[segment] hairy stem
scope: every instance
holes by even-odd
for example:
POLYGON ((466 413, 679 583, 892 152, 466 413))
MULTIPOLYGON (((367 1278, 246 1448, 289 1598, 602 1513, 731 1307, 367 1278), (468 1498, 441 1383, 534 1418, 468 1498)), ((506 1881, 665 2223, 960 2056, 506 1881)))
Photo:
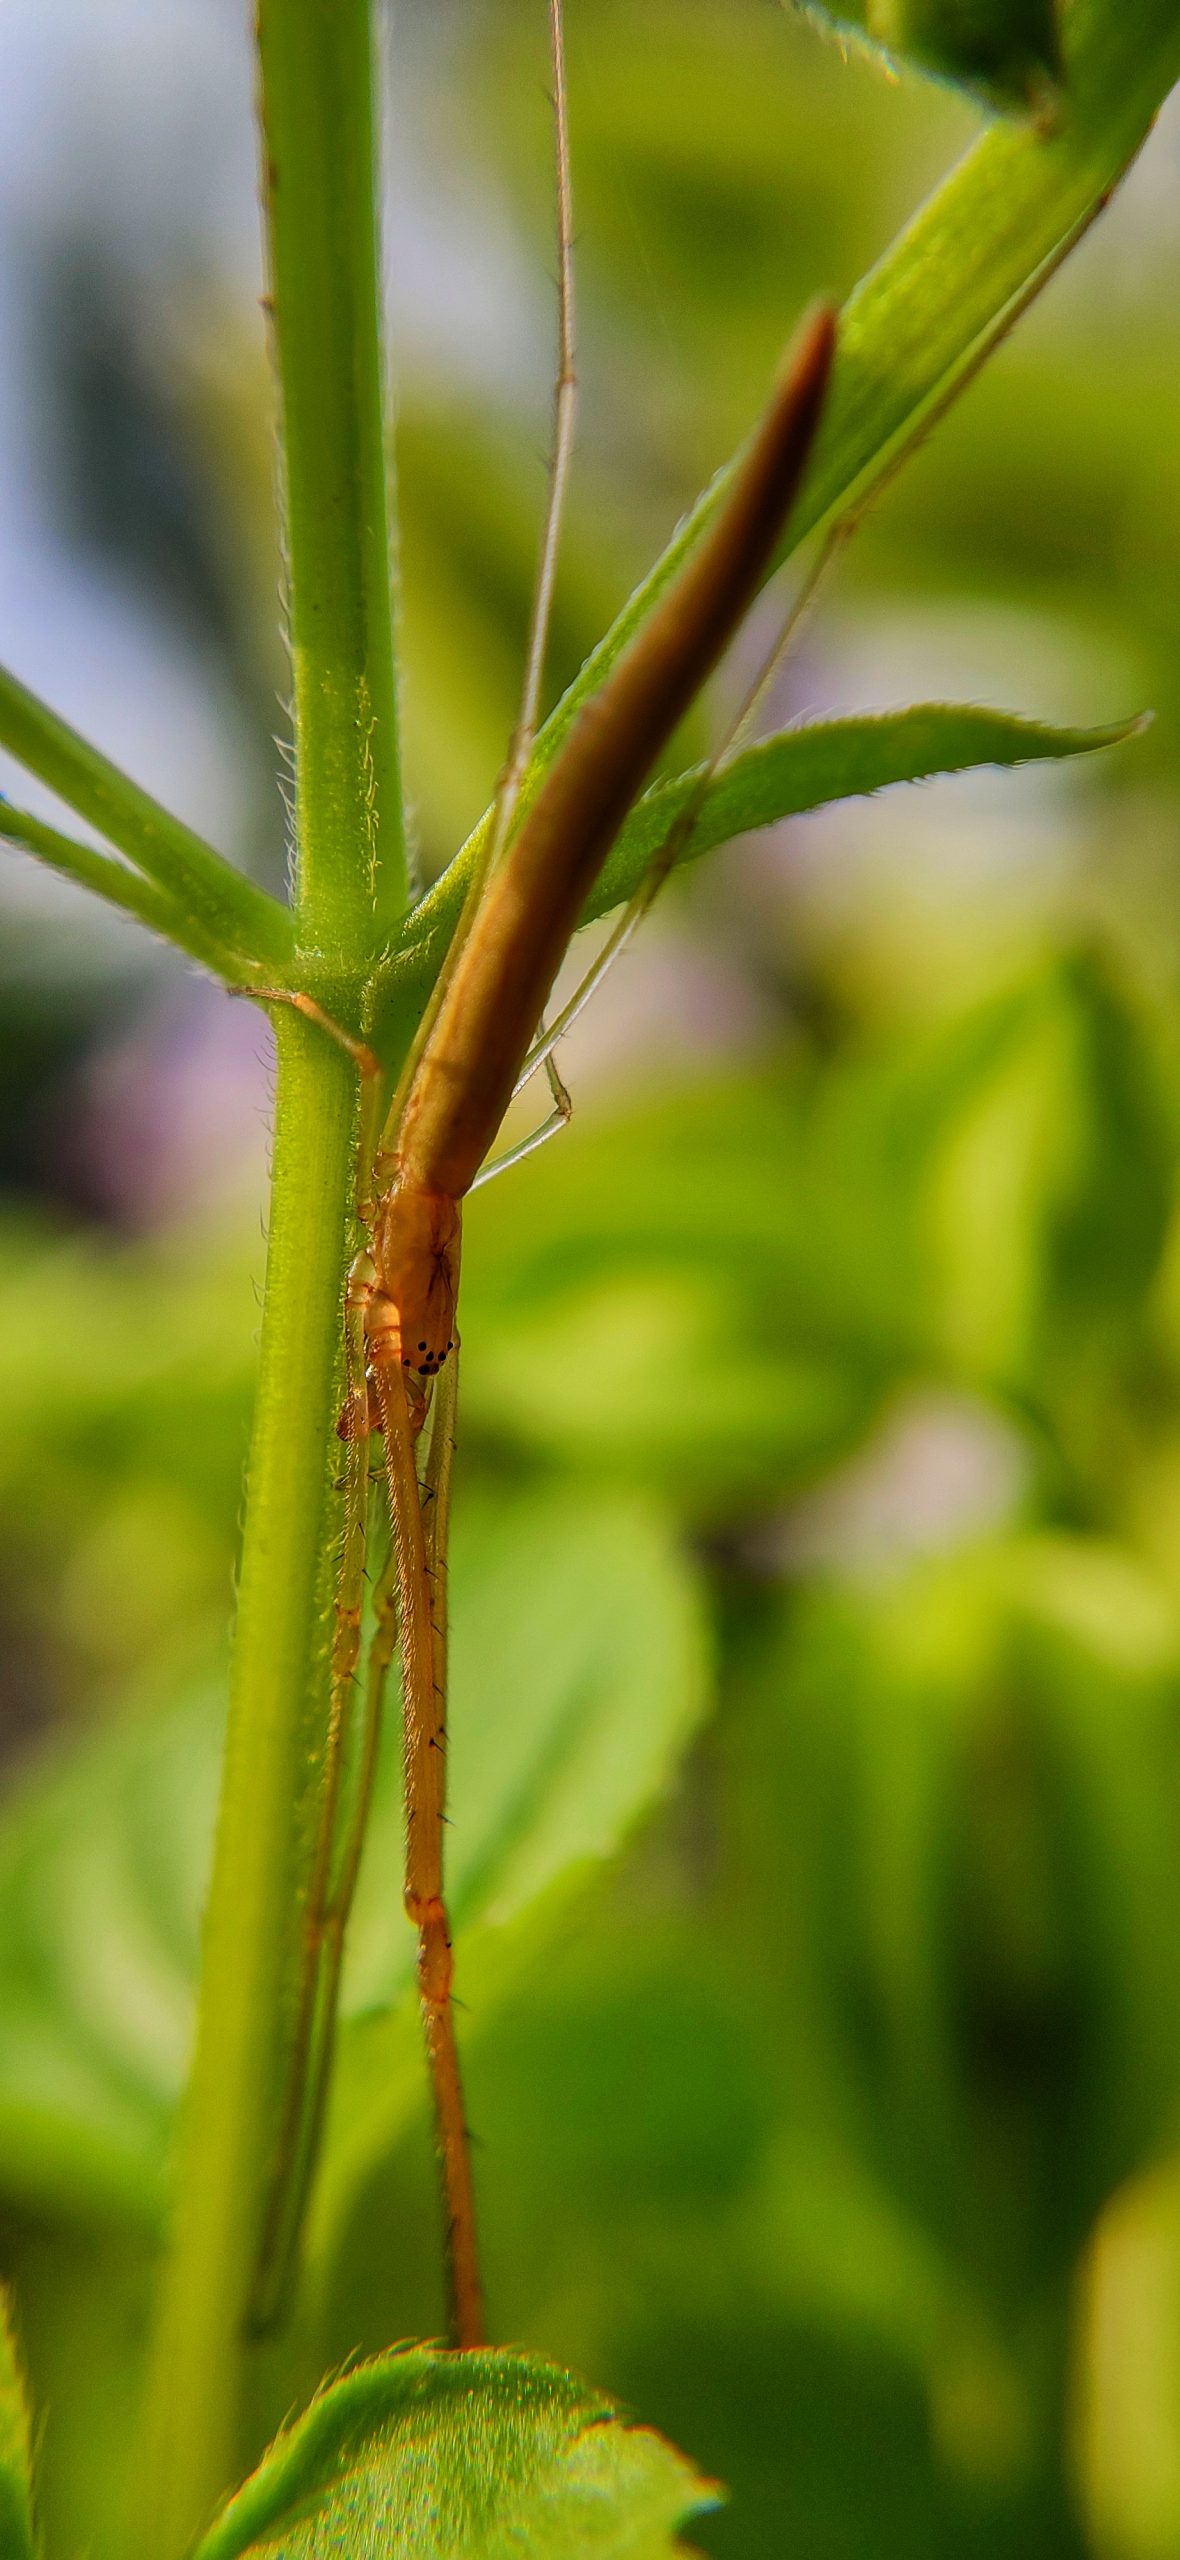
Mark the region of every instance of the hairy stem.
MULTIPOLYGON (((194 2065, 183 2123, 173 2235, 162 2283, 145 2459, 144 2551, 154 2560, 178 2560, 240 2471, 250 2305, 288 2072, 303 1951, 303 1906, 315 1854, 314 1795, 328 1721, 334 1563, 340 1525, 334 1423, 341 1396, 344 1265, 352 1215, 357 1076, 352 1061, 314 1022, 280 1009, 273 1180, 258 1399, 250 1463, 221 1808, 207 1914, 194 2065)), ((378 286, 372 25, 369 0, 261 0, 258 23, 265 195, 280 399, 296 740, 295 985, 317 978, 335 1015, 354 1015, 382 899, 404 903, 405 865, 396 719, 378 286)))
POLYGON ((315 1760, 315 1711, 324 1680, 323 1561, 333 1539, 333 1426, 340 1396, 340 1294, 351 1200, 351 1134, 356 1087, 350 1061, 295 1013, 276 1020, 279 1072, 259 1391, 253 1428, 220 1818, 207 1907, 195 2057, 182 2127, 177 2208, 161 2302, 148 2421, 143 2549, 159 2560, 183 2553, 241 2467, 238 2421, 246 2372, 248 2310, 289 2036, 289 2005, 299 1952, 299 1881, 307 1852, 307 1787, 315 1760))
POLYGON ((290 1999, 301 1943, 300 1881, 307 1852, 307 1796, 325 1654, 324 1565, 333 1534, 334 1420, 340 1393, 340 1306, 350 1205, 354 1076, 348 1059, 294 1013, 276 1022, 279 1062, 271 1217, 258 1389, 250 1461, 222 1798, 205 1929, 195 2059, 182 2125, 177 2205, 154 2354, 144 2478, 143 2550, 157 2560, 183 2554, 238 2473, 249 2303, 284 2075, 290 1999))
POLYGON ((258 19, 265 194, 273 322, 279 382, 295 731, 300 926, 304 944, 331 961, 354 962, 370 948, 375 916, 393 920, 406 905, 407 879, 394 661, 379 275, 372 26, 368 0, 260 0, 258 19))

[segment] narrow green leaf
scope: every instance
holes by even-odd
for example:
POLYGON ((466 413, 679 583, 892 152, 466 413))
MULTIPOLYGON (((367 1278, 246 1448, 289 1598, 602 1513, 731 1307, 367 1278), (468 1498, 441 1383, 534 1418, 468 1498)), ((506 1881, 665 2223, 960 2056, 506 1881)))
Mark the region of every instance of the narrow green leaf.
MULTIPOLYGON (((991 765, 1009 767, 1032 761, 1071 758, 1124 742, 1145 725, 1138 719, 1087 729, 1053 727, 1000 711, 958 705, 918 704, 899 712, 843 718, 782 731, 722 764, 703 795, 699 816, 680 858, 689 861, 738 835, 844 798, 870 794, 888 785, 991 765)), ((654 785, 635 806, 589 902, 585 922, 602 915, 629 896, 705 778, 703 768, 654 785)))
POLYGON ((0 2560, 31 2560, 37 2546, 32 2521, 30 2428, 28 2410, 5 2297, 0 2293, 0 2560))
POLYGON ((282 906, 239 872, 46 706, 6 670, 0 668, 0 745, 108 840, 166 893, 207 942, 281 969, 289 957, 293 938, 290 916, 282 906))
POLYGON ((238 2560, 238 2555, 263 2550, 277 2560, 329 2560, 329 2555, 388 2554, 388 2560, 519 2560, 670 2560, 685 2550, 676 2528, 718 2503, 718 2491, 657 2433, 625 2424, 609 2401, 534 2356, 491 2351, 454 2355, 416 2347, 376 2359, 328 2388, 275 2444, 202 2541, 195 2560, 238 2560))
POLYGON ((903 63, 908 61, 982 97, 986 103, 1001 110, 1045 112, 1053 105, 1063 72, 1056 0, 965 0, 801 0, 807 14, 824 26, 857 33, 869 46, 903 63))
POLYGON ((248 984, 252 973, 250 962, 207 936, 189 918, 183 907, 152 882, 125 864, 64 834, 28 813, 15 808, 0 796, 0 838, 33 856, 64 877, 102 897, 190 955, 222 979, 236 985, 248 984))
MULTIPOLYGON (((1095 728, 1065 728, 1029 721, 1019 715, 966 705, 917 704, 893 713, 854 715, 780 732, 722 763, 706 788, 703 766, 653 785, 635 804, 586 906, 583 924, 605 915, 632 893, 694 793, 702 792, 700 814, 678 858, 693 860, 736 836, 844 798, 869 794, 894 783, 919 780, 985 765, 1006 766, 1096 752, 1138 734, 1150 715, 1095 728)), ((406 966, 427 977, 441 956, 457 917, 471 843, 421 904, 407 931, 406 966)))

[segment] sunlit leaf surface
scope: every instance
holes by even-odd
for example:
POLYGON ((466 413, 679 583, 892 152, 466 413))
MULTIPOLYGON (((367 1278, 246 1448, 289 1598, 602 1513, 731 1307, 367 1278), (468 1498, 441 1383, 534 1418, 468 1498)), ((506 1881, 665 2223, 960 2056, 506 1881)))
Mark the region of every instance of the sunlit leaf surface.
POLYGON ((716 2501, 716 2494, 659 2435, 623 2424, 607 2401, 538 2359, 507 2353, 447 2357, 415 2349, 365 2366, 331 2387, 276 2445, 199 2547, 198 2560, 238 2560, 238 2555, 266 2552, 275 2560, 328 2560, 328 2555, 389 2554, 395 2560, 517 2560, 669 2560, 684 2549, 675 2528, 716 2501))

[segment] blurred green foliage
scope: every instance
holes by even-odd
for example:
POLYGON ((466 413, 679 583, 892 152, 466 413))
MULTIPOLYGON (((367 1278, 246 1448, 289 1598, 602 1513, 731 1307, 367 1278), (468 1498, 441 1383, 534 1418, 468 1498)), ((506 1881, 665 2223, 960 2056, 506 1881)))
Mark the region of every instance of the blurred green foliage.
MULTIPOLYGON (((1076 773, 862 804, 756 859, 706 865, 669 894, 673 948, 721 958, 750 1000, 721 1062, 637 1047, 632 1090, 604 1084, 561 1143, 473 1202, 468 1225, 456 1642, 456 1878, 465 2033, 495 2333, 566 2361, 667 2429, 731 2494, 692 2534, 719 2557, 969 2554, 971 2560, 1166 2560, 1180 2542, 1180 1937, 1180 1260, 1177 1219, 1180 452, 1174 147, 1164 137, 1112 216, 861 533, 789 679, 800 697, 912 691, 911 665, 1072 722, 1155 704, 1151 736, 1076 773)), ((13 1710, 51 1728, 0 1818, 0 2242, 43 2428, 38 2491, 49 2552, 114 2548, 197 1946, 260 1260, 254 1212, 235 1198, 144 1237, 12 1203, 0 1228, 0 1546, 13 1710)), ((894 91, 755 0, 600 0, 570 12, 584 430, 559 602, 553 683, 569 676, 677 512, 748 420, 799 300, 852 282, 969 128, 963 105, 909 80, 894 91)), ((434 872, 480 811, 513 713, 540 487, 531 421, 411 334, 400 404, 409 731, 424 869, 434 872)), ((296 2337, 258 2357, 257 2442, 336 2362, 439 2327, 435 2208, 395 1855, 396 1778, 391 1753, 357 1917, 335 2102, 296 2337)), ((257 693, 273 620, 259 367, 244 319, 202 293, 174 317, 169 418, 204 501, 217 577, 196 582, 138 527, 136 555, 257 693)), ((422 161, 464 175, 472 219, 520 224, 544 349, 548 140, 526 12, 501 4, 401 27, 422 161)))
POLYGON ((0 2547, 15 2560, 30 2560, 35 2547, 31 2508, 31 2455, 29 2418, 6 2306, 0 2309, 0 2547))

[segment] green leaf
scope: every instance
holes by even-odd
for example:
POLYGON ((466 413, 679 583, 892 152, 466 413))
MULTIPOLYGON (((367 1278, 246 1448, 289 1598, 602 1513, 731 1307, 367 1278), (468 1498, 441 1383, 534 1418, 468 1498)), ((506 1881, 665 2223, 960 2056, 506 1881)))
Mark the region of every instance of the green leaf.
POLYGON ((10 805, 0 793, 0 838, 38 858, 53 870, 103 898, 194 957, 215 974, 234 984, 247 983, 251 973, 249 960, 205 934, 176 899, 128 865, 71 838, 33 816, 10 805))
POLYGON ((1063 72, 1056 0, 834 0, 804 0, 805 12, 823 25, 854 31, 899 61, 911 63, 979 94, 995 108, 1044 112, 1053 100, 1063 72))
POLYGON ((163 2212, 168 2126, 187 2060, 202 1897, 215 1800, 220 1718, 217 1691, 199 1686, 161 1713, 140 1712, 119 1721, 27 1786, 9 1807, 0 1836, 0 2192, 55 2218, 85 2210, 138 2224, 152 2222, 163 2212))
MULTIPOLYGON (((156 1698, 26 1785, 0 1824, 0 2193, 57 2215, 86 2208, 149 2225, 162 2211, 169 2129, 186 2062, 220 1747, 220 1691, 197 1683, 165 1712, 156 1698)), ((609 1851, 663 1789, 708 1700, 707 1660, 696 1587, 657 1512, 624 1496, 581 1497, 554 1487, 541 1496, 505 1493, 494 1503, 460 1503, 455 1530, 450 1867, 460 1934, 530 1911, 555 1881, 609 1851)), ((402 1912, 398 1749, 389 1736, 346 1976, 345 2013, 369 2010, 410 1990, 415 1940, 402 1912)))
POLYGON ((890 785, 988 766, 1011 767, 1034 761, 1067 759, 1116 745, 1137 734, 1144 724, 1140 718, 1096 728, 1052 727, 1013 714, 965 705, 917 704, 898 712, 842 718, 779 732, 722 764, 704 789, 706 767, 658 783, 637 802, 596 885, 583 921, 603 915, 631 894, 695 795, 701 794, 700 812, 678 858, 688 861, 739 835, 842 799, 869 794, 890 785))
POLYGON ((287 910, 243 875, 66 723, 7 670, 0 667, 0 745, 105 837, 176 904, 205 941, 281 969, 292 947, 292 924, 287 910))
POLYGON ((609 2401, 533 2356, 487 2351, 456 2356, 417 2347, 375 2360, 328 2388, 276 2443, 200 2544, 195 2560, 235 2560, 246 2552, 263 2551, 279 2560, 328 2560, 328 2555, 385 2553, 392 2560, 591 2560, 670 2560, 683 2549, 676 2527, 718 2503, 718 2493, 657 2433, 624 2424, 609 2401))
POLYGON ((0 2293, 0 2560, 31 2560, 36 2547, 32 2516, 30 2423, 26 2400, 5 2298, 0 2293))

